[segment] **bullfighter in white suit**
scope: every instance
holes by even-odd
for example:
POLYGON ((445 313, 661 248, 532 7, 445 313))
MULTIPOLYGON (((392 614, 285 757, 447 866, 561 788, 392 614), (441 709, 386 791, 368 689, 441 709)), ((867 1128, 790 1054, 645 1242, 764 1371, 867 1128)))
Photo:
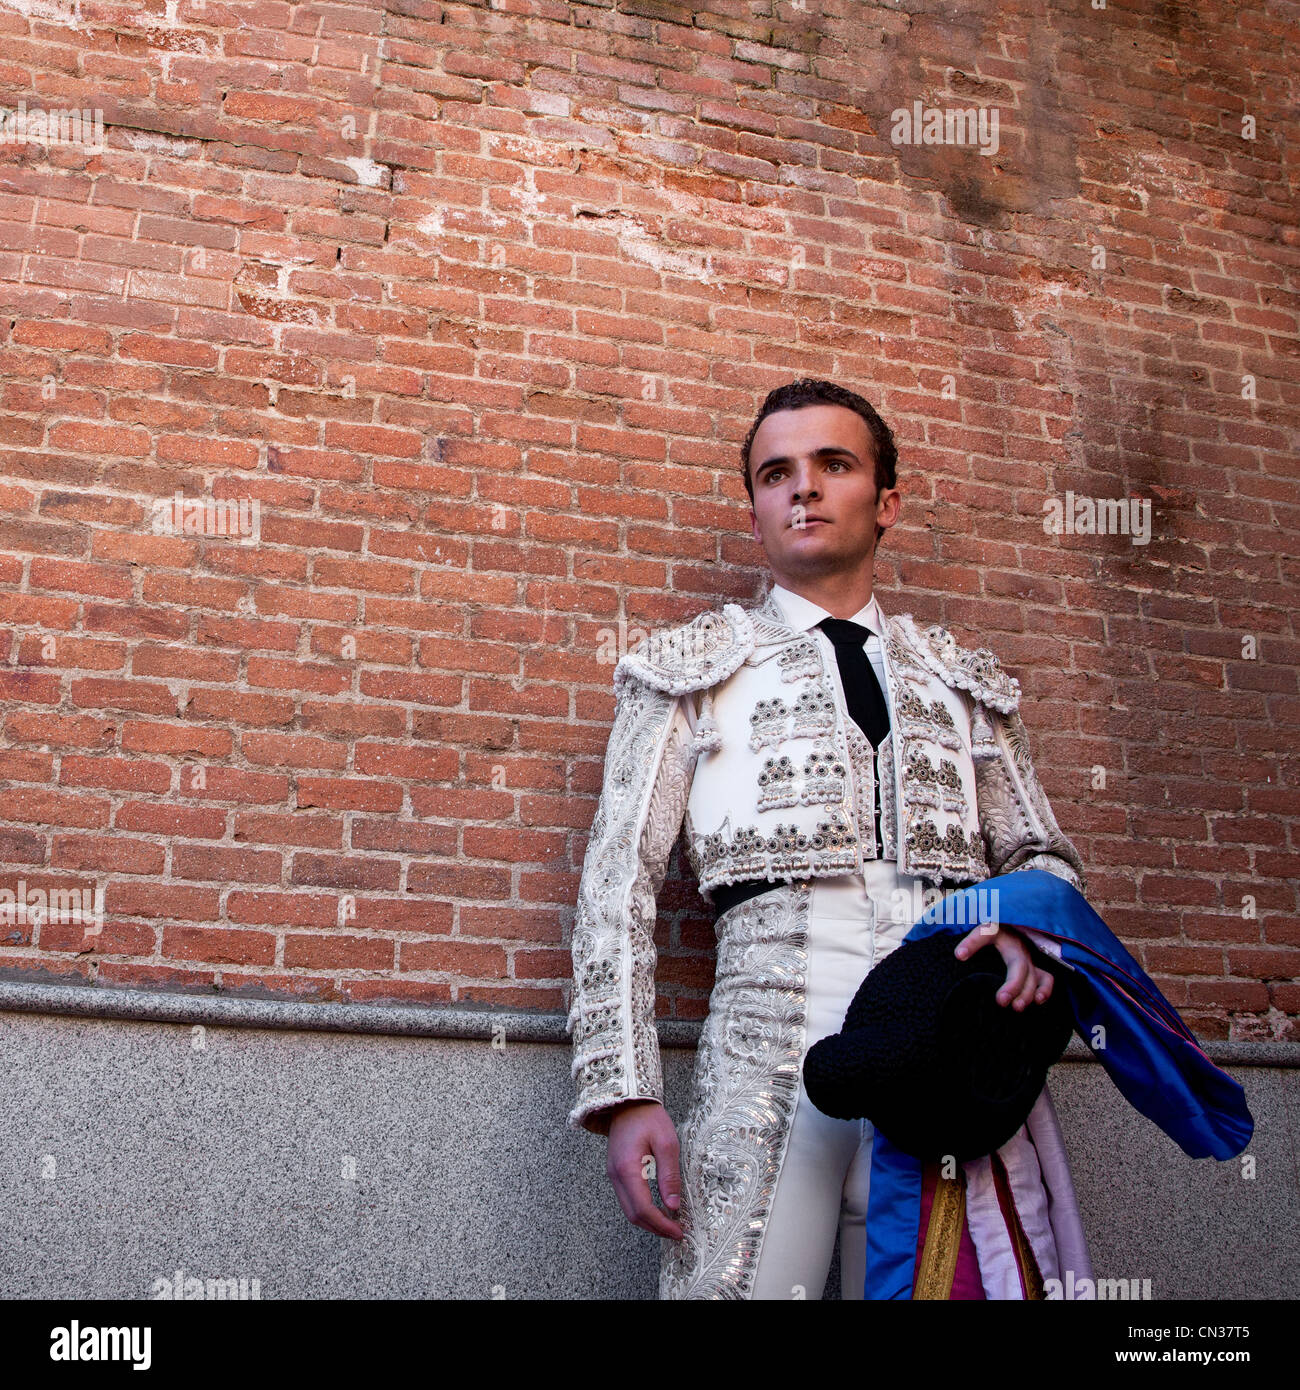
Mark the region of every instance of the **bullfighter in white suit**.
MULTIPOLYGON (((665 1298, 820 1298, 839 1227, 844 1297, 862 1296, 872 1124, 824 1117, 808 1102, 800 1072, 808 1047, 838 1028, 859 984, 938 894, 1016 869, 1043 868, 1084 889, 1082 861, 1059 828, 1030 761, 1018 686, 988 650, 961 647, 944 628, 885 614, 870 587, 876 542, 899 514, 890 430, 863 398, 827 383, 799 382, 769 395, 742 451, 755 528, 778 582, 760 605, 747 609, 731 603, 644 642, 615 669, 617 709, 583 872, 572 944, 575 983, 570 1017, 578 1098, 569 1123, 610 1137, 610 1173, 628 1219, 665 1237, 659 1294, 665 1298), (681 833, 702 894, 719 909, 716 980, 696 1059, 691 1106, 678 1137, 665 1110, 655 1020, 655 901, 673 845, 681 833), (655 1206, 643 1171, 652 1156, 666 1207, 655 1206)), ((1025 1126, 994 1155, 962 1165, 942 1291, 914 1297, 1039 1298, 1044 1279, 1091 1273, 1059 1127, 1045 1087, 1025 1126), (951 1271, 960 1254, 978 1275, 964 1294, 951 1271)), ((993 941, 1009 965, 999 1002, 1021 1010, 1048 997, 1052 983, 1015 932, 1002 928, 993 941)), ((986 943, 971 933, 961 954, 986 943)))

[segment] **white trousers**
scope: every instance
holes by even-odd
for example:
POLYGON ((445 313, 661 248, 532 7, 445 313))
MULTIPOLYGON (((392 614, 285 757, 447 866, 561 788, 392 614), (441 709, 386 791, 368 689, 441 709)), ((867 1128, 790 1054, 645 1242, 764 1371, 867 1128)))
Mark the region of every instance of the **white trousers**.
MULTIPOLYGON (((866 1219, 874 1129, 867 1119, 848 1121, 824 1116, 809 1100, 801 1078, 788 1141, 754 1275, 752 1299, 821 1299, 828 1276, 838 1227, 841 1259, 841 1297, 846 1300, 862 1300, 865 1277, 866 1219)), ((806 993, 807 1022, 804 1054, 820 1039, 840 1031, 849 1005, 868 972, 900 944, 924 908, 920 895, 921 881, 898 873, 896 861, 870 861, 864 873, 814 879, 808 930, 806 993)))

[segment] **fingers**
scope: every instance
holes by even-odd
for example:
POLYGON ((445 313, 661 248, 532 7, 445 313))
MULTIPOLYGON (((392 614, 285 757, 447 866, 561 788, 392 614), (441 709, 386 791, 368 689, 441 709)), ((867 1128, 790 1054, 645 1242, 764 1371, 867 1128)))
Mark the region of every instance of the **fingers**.
MULTIPOLYGON (((1018 948, 1019 943, 1013 944, 999 945, 999 950, 1007 964, 1006 980, 997 993, 997 1002, 1001 1005, 1011 1005, 1019 1009, 1025 1007, 1021 1001, 1026 983, 1030 973, 1030 964, 1024 952, 1018 948)), ((1037 981, 1029 979, 1031 997, 1037 981)))
POLYGON ((1042 1003, 1050 998, 1054 984, 1054 978, 1050 971, 1040 969, 1036 972, 1038 976, 1038 988, 1035 994, 1035 1002, 1042 1003))
POLYGON ((643 1181, 637 1184, 638 1190, 634 1197, 630 1214, 625 1210, 632 1224, 659 1236, 680 1240, 684 1238, 684 1233, 679 1223, 662 1211, 654 1204, 648 1184, 643 1181))
MULTIPOLYGON (((1033 964, 1026 950, 1023 957, 1024 979, 1020 987, 1008 996, 1012 1001, 1012 1007, 1021 1012, 1032 1003, 1044 1003, 1050 996, 1054 981, 1050 972, 1037 968, 1033 964)), ((1003 1002, 1003 993, 1013 986, 1013 978, 1014 968, 1009 968, 1007 982, 999 993, 999 1003, 1003 1002)))
POLYGON ((623 1181, 621 1174, 618 1169, 611 1165, 607 1169, 607 1175, 613 1187, 620 1207, 627 1220, 635 1225, 635 1210, 631 1196, 623 1181))
POLYGON ((623 1213, 630 1223, 654 1234, 676 1240, 684 1239, 684 1232, 679 1222, 655 1205, 648 1180, 653 1176, 660 1182, 665 1201, 672 1197, 674 1205, 680 1205, 680 1180, 678 1164, 678 1144, 675 1131, 668 1120, 668 1130, 654 1129, 620 1139, 617 1145, 611 1144, 607 1162, 607 1173, 623 1213))
POLYGON ((965 959, 991 942, 996 938, 997 928, 990 929, 987 924, 978 926, 961 939, 955 948, 954 954, 960 959, 965 959))
POLYGON ((670 1128, 654 1146, 657 1175, 656 1182, 665 1205, 673 1215, 680 1210, 680 1180, 679 1147, 675 1129, 670 1128))
POLYGON ((993 935, 980 925, 962 938, 953 952, 959 959, 965 959, 992 941, 1007 964, 1006 980, 996 995, 998 1004, 1022 1011, 1032 1003, 1043 1003, 1051 996, 1054 980, 1050 972, 1034 966, 1027 947, 1018 935, 1008 930, 1000 930, 993 935))
POLYGON ((648 1228, 663 1236, 677 1240, 684 1239, 684 1232, 678 1220, 674 1219, 680 1207, 679 1147, 675 1130, 670 1121, 665 1129, 657 1130, 651 1139, 653 1158, 653 1174, 667 1211, 655 1206, 650 1194, 648 1180, 645 1185, 645 1197, 649 1206, 646 1215, 651 1224, 648 1228))
POLYGON ((1033 1002, 1039 985, 1038 972, 1025 952, 1024 982, 1014 999, 1012 1007, 1021 1012, 1033 1002))
POLYGON ((629 1207, 624 1207, 625 1213, 633 1224, 657 1235, 677 1240, 684 1239, 684 1233, 678 1221, 655 1205, 647 1178, 641 1178, 639 1168, 638 1174, 631 1186, 629 1207))
POLYGON ((626 1166, 607 1171, 624 1215, 631 1224, 659 1235, 670 1236, 676 1223, 668 1220, 655 1206, 651 1197, 648 1182, 640 1176, 641 1166, 637 1164, 629 1170, 626 1166))

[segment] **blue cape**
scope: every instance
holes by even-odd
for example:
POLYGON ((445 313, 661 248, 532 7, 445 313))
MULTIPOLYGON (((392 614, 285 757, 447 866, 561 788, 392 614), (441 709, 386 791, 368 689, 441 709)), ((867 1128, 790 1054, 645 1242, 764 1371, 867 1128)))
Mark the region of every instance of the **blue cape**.
MULTIPOLYGON (((1245 1150, 1255 1126, 1241 1085, 1209 1059, 1175 1010, 1077 889, 1060 877, 1041 870, 1024 870, 989 878, 936 902, 909 931, 904 944, 944 932, 959 940, 982 922, 1028 929, 1059 942, 1061 959, 1073 969, 1061 972, 1055 987, 1067 989, 1076 1029, 1128 1101, 1172 1137, 1190 1157, 1228 1159, 1245 1150)), ((910 1299, 921 1209, 922 1163, 893 1145, 878 1129, 874 1137, 867 1223, 866 1299, 910 1299)))

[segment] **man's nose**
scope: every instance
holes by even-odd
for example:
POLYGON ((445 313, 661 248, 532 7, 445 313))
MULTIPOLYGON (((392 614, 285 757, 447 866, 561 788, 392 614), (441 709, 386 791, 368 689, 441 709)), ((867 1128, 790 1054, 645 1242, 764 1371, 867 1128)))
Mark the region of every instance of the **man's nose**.
POLYGON ((793 494, 793 501, 806 500, 811 497, 818 495, 816 477, 811 465, 805 464, 796 468, 794 476, 795 486, 793 494))

